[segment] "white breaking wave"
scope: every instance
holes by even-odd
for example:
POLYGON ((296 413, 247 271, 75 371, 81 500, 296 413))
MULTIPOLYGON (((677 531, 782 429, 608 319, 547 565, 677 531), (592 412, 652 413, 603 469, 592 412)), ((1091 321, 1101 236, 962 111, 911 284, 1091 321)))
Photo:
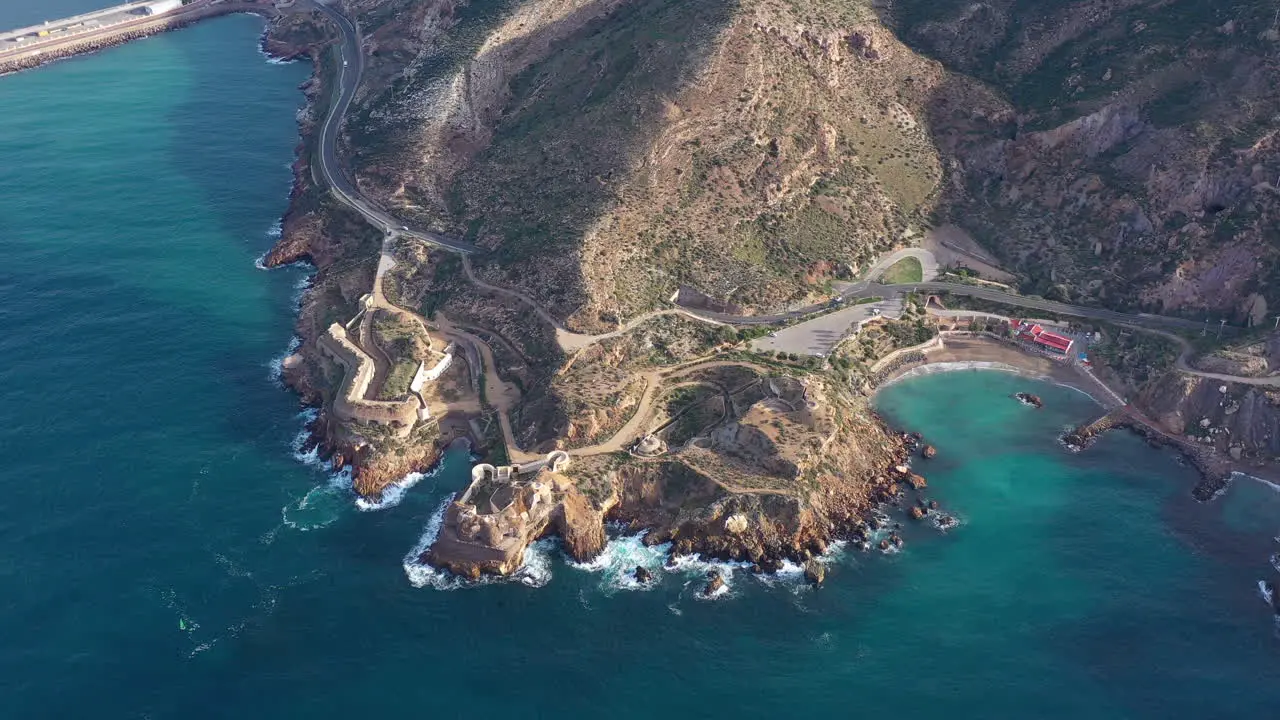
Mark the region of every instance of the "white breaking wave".
POLYGON ((959 527, 967 523, 961 516, 941 512, 937 510, 934 510, 929 513, 929 519, 932 526, 940 532, 946 533, 959 527), (943 518, 948 518, 950 522, 946 522, 943 518))
POLYGON ((884 383, 880 387, 886 387, 909 378, 924 376, 941 373, 968 370, 983 370, 1004 372, 1032 379, 1074 391, 1097 402, 1096 398, 1087 391, 1069 384, 1059 382, 1053 378, 1007 364, 993 361, 952 361, 927 364, 912 368, 884 383))
POLYGON ((1232 471, 1232 478, 1243 477, 1255 481, 1264 485, 1277 492, 1280 492, 1280 485, 1268 480, 1254 476, 1238 471, 1232 471))
POLYGON ((620 590, 651 590, 660 583, 663 564, 670 547, 670 543, 651 546, 646 546, 643 540, 648 531, 637 534, 616 537, 609 540, 600 554, 593 559, 585 562, 567 561, 568 566, 578 570, 601 573, 601 588, 606 594, 620 590), (639 566, 651 571, 653 578, 649 583, 641 583, 635 577, 634 569, 639 566))
POLYGON ((452 498, 447 498, 428 521, 418 542, 403 558, 402 565, 411 585, 418 588, 428 587, 438 590, 454 590, 504 582, 518 582, 530 587, 542 587, 549 583, 552 577, 551 562, 555 541, 549 539, 535 542, 526 549, 523 565, 512 575, 505 577, 485 575, 478 580, 472 581, 433 567, 421 561, 420 557, 428 549, 438 536, 445 512, 452 498))
POLYGON ((298 60, 280 58, 272 55, 265 50, 263 44, 267 38, 265 32, 262 39, 258 44, 258 52, 265 59, 268 64, 275 65, 287 65, 292 64, 298 60))
POLYGON ((283 507, 281 511, 283 524, 292 529, 307 531, 323 527, 335 521, 352 493, 353 475, 350 467, 332 473, 328 463, 320 457, 320 450, 318 444, 304 450, 310 438, 309 426, 318 416, 318 410, 309 407, 296 416, 302 421, 303 426, 291 442, 292 454, 295 460, 308 467, 328 474, 325 482, 312 488, 300 499, 283 507))
MULTIPOLYGON (((273 243, 281 238, 283 233, 283 223, 282 219, 278 219, 266 233, 267 238, 271 239, 273 243)), ((265 262, 267 256, 270 251, 268 250, 254 260, 254 267, 261 270, 269 270, 265 262)))
POLYGON ((312 488, 300 499, 283 507, 281 511, 282 523, 289 528, 305 532, 325 527, 338 519, 351 492, 352 476, 349 468, 340 472, 331 474, 327 482, 312 488))
POLYGON ((1257 586, 1259 591, 1259 595, 1269 604, 1273 604, 1274 590, 1265 580, 1257 580, 1257 586))
POLYGON ((1034 377, 1038 379, 1047 379, 1029 373, 1016 367, 1003 363, 988 361, 955 361, 927 364, 912 368, 885 383, 880 387, 886 387, 909 378, 930 375, 940 373, 967 370, 992 370, 1034 377))
POLYGON ((728 596, 732 593, 735 571, 750 568, 751 564, 747 562, 704 560, 699 553, 689 555, 675 556, 670 559, 667 569, 690 576, 685 585, 695 584, 697 599, 710 600, 728 596), (723 586, 710 595, 705 595, 703 591, 708 572, 717 571, 723 581, 723 586))
POLYGON ((319 457, 319 446, 313 446, 310 450, 302 451, 310 438, 309 426, 318 418, 319 411, 314 408, 307 408, 298 413, 297 418, 302 421, 302 427, 291 442, 292 453, 295 460, 310 467, 323 467, 324 463, 319 457))
MULTIPOLYGON (((292 300, 295 306, 301 306, 302 301, 305 294, 310 287, 314 272, 309 272, 300 277, 293 287, 295 291, 292 297, 292 300)), ((304 266, 300 261, 297 265, 304 266)))
POLYGON ((283 363, 285 359, 297 352, 301 345, 301 339, 296 336, 292 337, 288 346, 284 352, 270 360, 268 364, 269 370, 269 378, 277 385, 283 387, 283 363))
POLYGON ((788 560, 783 560, 780 567, 773 573, 764 573, 756 574, 756 578, 759 582, 768 587, 791 586, 803 587, 804 566, 788 560))
POLYGON ((425 477, 434 476, 436 471, 431 473, 411 472, 401 479, 386 487, 378 500, 372 500, 361 497, 357 497, 355 504, 358 509, 364 512, 379 511, 399 505, 405 496, 408 490, 418 484, 425 477))

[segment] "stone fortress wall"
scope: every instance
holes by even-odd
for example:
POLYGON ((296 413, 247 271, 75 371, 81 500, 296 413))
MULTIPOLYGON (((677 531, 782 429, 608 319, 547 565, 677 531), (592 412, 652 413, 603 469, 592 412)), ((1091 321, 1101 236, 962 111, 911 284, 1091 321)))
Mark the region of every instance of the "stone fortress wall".
POLYGON ((524 464, 496 467, 490 464, 478 464, 472 469, 472 483, 446 510, 440 533, 427 554, 426 561, 461 575, 475 577, 482 573, 510 574, 523 562, 524 549, 550 524, 556 508, 554 474, 567 467, 570 460, 568 453, 558 450, 548 454, 544 459, 524 464))
POLYGON ((365 399, 374 377, 374 363, 371 357, 350 340, 345 329, 335 322, 317 342, 322 352, 344 368, 343 381, 333 404, 334 414, 343 422, 361 422, 390 426, 400 435, 407 435, 414 425, 420 418, 421 402, 415 398, 398 401, 378 401, 365 399))

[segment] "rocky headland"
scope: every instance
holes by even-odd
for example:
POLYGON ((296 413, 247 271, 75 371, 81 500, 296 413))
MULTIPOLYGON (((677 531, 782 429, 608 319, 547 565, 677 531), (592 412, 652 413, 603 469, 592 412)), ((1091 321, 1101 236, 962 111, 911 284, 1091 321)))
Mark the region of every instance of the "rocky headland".
MULTIPOLYGON (((981 45, 982 25, 966 25, 951 41, 935 26, 905 30, 938 49, 942 63, 901 41, 902 24, 872 11, 818 0, 688 4, 661 0, 531 0, 467 12, 458 0, 349 0, 342 9, 358 28, 362 75, 334 152, 362 199, 415 230, 377 229, 363 211, 317 182, 318 128, 335 93, 340 29, 324 11, 303 9, 274 19, 263 44, 274 55, 312 59, 294 187, 280 240, 264 264, 311 263, 317 271, 299 309, 299 350, 284 363, 285 380, 319 411, 312 437, 336 468, 352 466, 357 493, 373 498, 408 472, 429 468, 446 444, 465 437, 493 469, 447 507, 439 536, 421 560, 465 576, 513 573, 528 542, 556 533, 578 560, 601 551, 606 520, 620 521, 674 552, 750 562, 764 571, 819 555, 833 540, 863 537, 876 505, 925 488, 925 480, 903 468, 913 446, 869 410, 868 392, 926 356, 910 347, 939 330, 921 306, 822 359, 751 351, 760 330, 693 318, 671 303, 688 301, 719 312, 758 314, 830 297, 832 284, 855 278, 882 250, 909 242, 937 218, 961 221, 982 241, 1008 216, 1039 239, 1058 226, 1028 224, 1066 206, 1077 220, 1102 207, 1123 228, 1095 241, 1073 266, 1047 267, 1046 252, 994 247, 1013 270, 998 279, 1089 303, 1167 294, 1164 280, 1121 292, 1078 283, 1090 256, 1112 273, 1126 271, 1125 248, 1157 242, 1151 214, 1109 196, 1111 177, 1088 169, 1161 135, 1132 105, 1058 105, 1033 117, 1002 98, 991 78, 966 74, 965 52, 981 45), (549 467, 556 451, 570 459, 549 467)), ((1267 415, 1258 398, 1232 390, 1205 430, 1267 415)), ((1191 198, 1216 218, 1244 197, 1198 185, 1191 198)), ((1152 392, 1161 373, 1127 374, 1121 357, 1115 373, 1152 392)), ((1265 160, 1265 141, 1239 162, 1265 160)), ((1203 307, 1204 293, 1177 302, 1203 307)), ((918 497, 912 514, 934 510, 918 497)))

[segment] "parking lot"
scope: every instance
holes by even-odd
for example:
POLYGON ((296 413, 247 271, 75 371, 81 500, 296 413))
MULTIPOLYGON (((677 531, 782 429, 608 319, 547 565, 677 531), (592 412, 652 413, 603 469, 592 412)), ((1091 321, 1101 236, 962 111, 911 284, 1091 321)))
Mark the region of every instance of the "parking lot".
POLYGON ((896 320, 902 313, 902 300, 897 298, 850 306, 780 330, 766 337, 760 338, 752 342, 752 348, 759 351, 792 353, 797 355, 826 356, 855 327, 879 315, 896 320))

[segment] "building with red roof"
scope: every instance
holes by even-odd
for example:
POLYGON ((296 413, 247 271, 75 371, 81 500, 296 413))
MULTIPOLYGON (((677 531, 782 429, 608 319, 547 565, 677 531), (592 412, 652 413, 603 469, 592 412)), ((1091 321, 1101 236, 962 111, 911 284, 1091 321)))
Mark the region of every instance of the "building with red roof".
POLYGON ((1073 340, 1062 335, 1046 330, 1040 324, 1015 319, 1011 321, 1011 331, 1016 339, 1024 342, 1033 343, 1042 348, 1057 354, 1067 355, 1070 351, 1074 344, 1073 340))
POLYGON ((1035 335, 1035 343, 1051 351, 1061 354, 1068 354, 1073 344, 1071 339, 1055 333, 1043 330, 1035 335))

